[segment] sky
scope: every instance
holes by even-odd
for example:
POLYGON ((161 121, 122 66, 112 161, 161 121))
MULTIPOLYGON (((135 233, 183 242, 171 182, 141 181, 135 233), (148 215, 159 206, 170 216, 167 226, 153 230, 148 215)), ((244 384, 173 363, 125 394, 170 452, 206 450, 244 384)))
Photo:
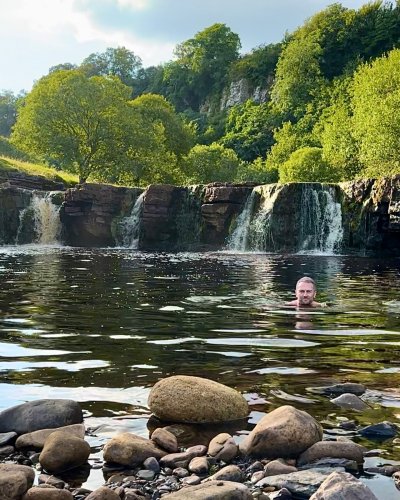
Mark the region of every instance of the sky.
MULTIPOLYGON (((34 82, 47 73, 50 67, 64 63, 80 64, 89 54, 103 52, 109 47, 125 47, 141 58, 144 68, 172 60, 175 46, 215 23, 223 23, 240 36, 243 54, 262 44, 278 42, 282 39, 286 31, 291 32, 303 23, 306 19, 334 2, 327 0, 0 0, 0 91, 10 90, 16 94, 23 90, 30 91, 34 82)), ((342 0, 342 6, 359 9, 368 0, 342 0)))

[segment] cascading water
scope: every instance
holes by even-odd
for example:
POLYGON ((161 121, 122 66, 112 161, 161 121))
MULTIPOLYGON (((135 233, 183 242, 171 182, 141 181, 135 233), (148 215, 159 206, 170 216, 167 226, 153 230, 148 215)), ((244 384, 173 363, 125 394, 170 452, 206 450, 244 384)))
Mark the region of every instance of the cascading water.
POLYGON ((335 189, 333 186, 325 185, 302 184, 302 189, 301 200, 302 214, 300 228, 300 252, 311 251, 331 254, 339 249, 342 241, 343 235, 341 204, 335 200, 335 189))
POLYGON ((133 249, 137 249, 139 245, 141 219, 143 204, 144 192, 139 195, 132 208, 131 213, 128 217, 124 217, 119 224, 119 233, 121 236, 121 242, 122 246, 133 249))
POLYGON ((61 203, 54 203, 59 195, 59 192, 44 192, 46 193, 33 192, 30 205, 20 212, 19 221, 19 225, 16 240, 16 244, 27 243, 36 243, 46 245, 59 243, 61 233, 60 208, 61 203))
POLYGON ((228 241, 227 248, 231 250, 244 251, 291 251, 327 253, 333 253, 339 250, 343 237, 341 204, 336 199, 335 187, 316 183, 301 183, 281 185, 275 184, 259 186, 254 188, 237 220, 236 226, 228 241))

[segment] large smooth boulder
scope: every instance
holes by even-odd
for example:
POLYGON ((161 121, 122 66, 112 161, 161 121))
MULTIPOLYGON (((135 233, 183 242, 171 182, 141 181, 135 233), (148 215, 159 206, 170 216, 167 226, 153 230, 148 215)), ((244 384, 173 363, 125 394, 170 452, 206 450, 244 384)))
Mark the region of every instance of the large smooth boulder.
POLYGON ((249 455, 267 458, 288 458, 297 456, 315 443, 321 440, 323 431, 319 423, 310 415, 289 405, 285 405, 274 410, 263 417, 257 425, 239 446, 240 451, 245 455, 249 455))
POLYGON ((90 447, 88 443, 82 439, 74 436, 67 435, 62 432, 54 432, 46 439, 44 447, 39 457, 39 462, 45 470, 52 473, 56 473, 81 466, 86 463, 90 453, 90 447))
POLYGON ((37 430, 55 428, 83 422, 83 416, 80 404, 72 400, 58 399, 43 399, 25 403, 6 409, 0 413, 0 433, 13 431, 20 435, 32 432, 37 430))
POLYGON ((367 486, 350 474, 345 472, 333 472, 320 486, 316 492, 311 496, 310 500, 377 500, 377 498, 367 486))
POLYGON ((230 434, 226 433, 220 433, 211 440, 208 447, 208 454, 218 460, 221 460, 227 463, 235 457, 238 453, 239 449, 233 438, 230 434))
POLYGON ((85 428, 84 424, 75 424, 67 426, 57 428, 55 429, 44 429, 25 434, 18 437, 14 446, 18 449, 37 450, 43 449, 46 439, 54 432, 61 432, 68 436, 68 435, 73 436, 84 439, 85 433, 85 428))
POLYGON ((151 410, 159 419, 167 421, 195 423, 223 422, 237 420, 247 417, 249 411, 247 402, 241 394, 233 389, 211 380, 198 377, 178 375, 166 378, 156 383, 150 392, 148 403, 151 410))
POLYGON ((0 500, 19 500, 26 491, 32 486, 35 476, 33 469, 27 466, 11 464, 0 464, 0 500))
POLYGON ((360 464, 364 461, 363 455, 365 451, 365 448, 351 441, 321 441, 314 444, 300 455, 296 464, 299 466, 310 463, 325 457, 346 459, 353 460, 360 464))
POLYGON ((120 500, 120 496, 114 491, 107 487, 103 486, 95 490, 86 497, 86 500, 120 500))
POLYGON ((158 447, 154 442, 131 433, 121 433, 110 440, 105 446, 103 452, 104 461, 111 463, 115 463, 128 466, 142 464, 147 458, 152 457, 159 459, 168 454, 167 452, 158 447))
POLYGON ((43 484, 39 486, 29 489, 27 493, 24 495, 22 500, 73 500, 74 498, 71 492, 67 490, 63 489, 59 489, 52 486, 43 484))
POLYGON ((167 500, 246 500, 252 500, 253 498, 249 489, 245 485, 229 481, 211 481, 194 486, 186 487, 178 491, 163 497, 167 500))

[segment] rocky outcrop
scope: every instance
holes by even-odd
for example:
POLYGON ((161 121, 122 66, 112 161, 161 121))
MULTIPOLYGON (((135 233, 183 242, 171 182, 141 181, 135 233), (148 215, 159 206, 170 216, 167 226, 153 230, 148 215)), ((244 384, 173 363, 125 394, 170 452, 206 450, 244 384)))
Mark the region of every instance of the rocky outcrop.
POLYGON ((267 102, 269 98, 269 93, 273 82, 273 78, 272 76, 268 78, 267 82, 263 87, 259 86, 254 87, 249 81, 243 78, 239 80, 231 82, 228 88, 224 90, 220 103, 220 110, 223 111, 228 109, 236 105, 242 104, 250 99, 259 104, 267 102))
POLYGON ((28 190, 49 191, 60 191, 65 190, 65 186, 63 182, 50 180, 43 176, 35 175, 28 175, 22 172, 9 170, 4 170, 0 169, 0 187, 14 187, 28 190))
POLYGON ((129 214, 131 209, 142 190, 137 188, 129 188, 100 184, 91 184, 87 183, 67 190, 65 194, 65 198, 60 215, 64 228, 66 245, 79 246, 114 246, 116 226, 120 218, 129 214))
POLYGON ((19 188, 12 186, 4 186, 0 186, 0 245, 11 245, 16 243, 18 238, 18 232, 20 225, 20 215, 23 210, 29 207, 31 200, 31 192, 28 190, 19 188))

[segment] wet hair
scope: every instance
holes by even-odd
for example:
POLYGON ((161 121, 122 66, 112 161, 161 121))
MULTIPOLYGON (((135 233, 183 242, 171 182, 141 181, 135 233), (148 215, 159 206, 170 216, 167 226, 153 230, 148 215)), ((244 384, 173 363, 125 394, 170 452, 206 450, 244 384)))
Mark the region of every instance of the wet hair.
POLYGON ((313 286, 314 290, 316 290, 316 284, 314 280, 311 277, 305 276, 298 280, 296 284, 296 289, 300 283, 311 283, 313 286))

